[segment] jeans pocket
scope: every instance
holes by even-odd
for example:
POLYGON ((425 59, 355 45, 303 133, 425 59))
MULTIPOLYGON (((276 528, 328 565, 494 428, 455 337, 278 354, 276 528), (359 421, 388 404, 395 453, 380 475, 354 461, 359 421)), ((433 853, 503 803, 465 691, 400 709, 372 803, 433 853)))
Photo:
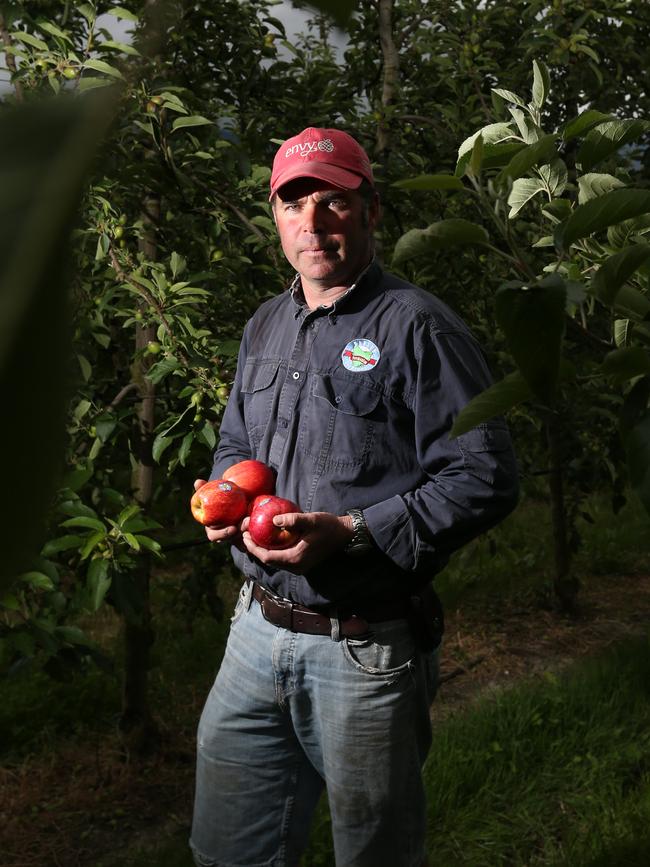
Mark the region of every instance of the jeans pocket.
POLYGON ((356 639, 348 638, 341 642, 343 653, 350 664, 359 671, 375 677, 396 677, 412 668, 416 652, 412 636, 407 623, 403 620, 371 624, 372 631, 367 638, 356 639))

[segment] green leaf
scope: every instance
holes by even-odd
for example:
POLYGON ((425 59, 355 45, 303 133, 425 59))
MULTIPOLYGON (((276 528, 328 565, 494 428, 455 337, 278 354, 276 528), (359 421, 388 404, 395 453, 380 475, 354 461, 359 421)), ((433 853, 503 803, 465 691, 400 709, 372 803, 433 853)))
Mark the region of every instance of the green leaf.
POLYGON ((563 279, 553 274, 534 284, 508 283, 497 291, 495 302, 497 320, 505 334, 508 347, 521 373, 532 392, 548 406, 553 405, 559 379, 561 348, 565 325, 566 290, 563 279))
POLYGON ((174 441, 174 437, 165 436, 161 434, 158 434, 155 439, 152 448, 152 454, 153 460, 158 464, 162 455, 166 448, 174 441))
POLYGON ((611 115, 604 114, 598 110, 589 109, 580 114, 577 118, 567 123, 562 134, 564 140, 568 141, 586 133, 592 128, 605 121, 612 120, 611 115))
POLYGON ((614 120, 602 123, 594 128, 589 132, 580 148, 576 157, 577 163, 581 164, 583 171, 588 171, 595 165, 612 154, 617 152, 622 146, 643 136, 650 128, 650 122, 636 119, 614 120))
POLYGON ((466 188, 461 179, 454 175, 442 174, 435 174, 431 175, 422 175, 395 182, 390 186, 406 190, 432 191, 437 190, 465 190, 466 188))
POLYGON ((650 256, 650 244, 640 243, 626 248, 619 253, 613 255, 603 262, 591 281, 590 290, 604 303, 610 305, 614 303, 619 290, 638 269, 650 256))
POLYGON ((170 265, 173 277, 175 278, 181 275, 186 269, 186 259, 175 251, 171 253, 170 261, 170 265))
POLYGON ((643 419, 630 430, 625 440, 628 470, 631 484, 646 509, 650 514, 650 412, 643 419))
POLYGON ((515 93, 509 90, 498 88, 492 88, 492 92, 495 93, 507 102, 515 104, 524 108, 528 107, 526 101, 515 93))
POLYGON ((85 539, 85 543, 80 550, 80 557, 83 561, 89 556, 97 545, 105 540, 106 536, 106 531, 105 530, 93 533, 85 539))
POLYGON ((86 357, 78 353, 77 354, 77 360, 79 364, 84 381, 88 382, 92 374, 92 368, 86 357))
POLYGON ((42 552, 42 556, 49 557, 54 554, 67 550, 80 547, 85 540, 83 537, 76 535, 65 535, 56 539, 48 541, 43 547, 42 552))
POLYGON ((209 448, 214 449, 216 445, 216 434, 213 426, 210 422, 206 420, 201 431, 204 439, 209 448))
POLYGON ((20 31, 16 31, 11 34, 13 38, 29 45, 41 51, 48 51, 49 47, 47 43, 28 33, 20 31))
POLYGON ((630 319, 616 319, 614 323, 614 340, 617 347, 624 347, 627 342, 629 329, 630 329, 630 319))
MULTIPOLYGON (((83 93, 91 90, 108 87, 114 83, 113 78, 104 78, 83 76, 79 81, 78 86, 78 92, 83 93)), ((105 252, 102 248, 99 248, 95 258, 102 258, 105 252)))
POLYGON ((623 181, 609 174, 592 173, 588 173, 578 177, 579 196, 578 201, 580 205, 594 198, 596 198, 614 189, 625 187, 623 181))
MULTIPOLYGON (((459 148, 455 175, 460 177, 464 172, 466 167, 469 162, 476 139, 481 136, 483 140, 484 146, 506 142, 515 138, 515 133, 511 123, 500 122, 488 125, 482 128, 462 142, 459 148)), ((517 143, 520 147, 522 143, 517 143)))
POLYGON ((577 207, 565 223, 558 226, 555 233, 556 246, 561 250, 567 250, 574 242, 625 220, 650 212, 650 191, 630 188, 612 190, 577 207))
POLYGON ((541 179, 545 185, 545 189, 549 196, 554 197, 559 197, 565 189, 568 178, 567 166, 562 159, 555 159, 550 164, 539 167, 538 171, 541 179))
POLYGON ((518 178, 514 182, 510 193, 507 202, 510 206, 509 219, 513 219, 525 205, 541 192, 544 192, 546 188, 544 182, 540 179, 518 178))
POLYGON ((482 135, 479 133, 474 142, 472 149, 470 158, 466 170, 469 174, 475 177, 479 177, 480 175, 483 161, 484 149, 484 143, 482 135))
POLYGON ((139 20, 138 16, 133 13, 129 10, 118 7, 113 7, 112 9, 108 10, 108 14, 112 15, 118 18, 136 22, 139 20))
POLYGON ((526 145, 520 150, 515 155, 501 171, 497 177, 498 181, 516 180, 525 174, 530 169, 541 162, 549 162, 557 152, 555 142, 557 138, 555 134, 549 134, 544 136, 538 141, 532 144, 526 145))
POLYGON ((30 571, 19 576, 19 580, 30 585, 36 589, 47 590, 53 590, 55 586, 51 578, 47 575, 41 572, 35 571, 30 571))
POLYGON ((80 422, 83 417, 88 413, 92 406, 91 401, 85 399, 81 399, 75 408, 73 412, 73 417, 75 421, 80 422))
POLYGON ((650 374, 650 352, 639 346, 633 346, 614 350, 605 357, 601 366, 601 370, 604 375, 612 377, 618 384, 630 379, 642 375, 650 374))
POLYGON ((533 76, 532 99, 532 103, 536 108, 541 109, 546 101, 550 88, 550 77, 548 69, 542 61, 533 60, 533 76))
POLYGON ((83 527, 106 533, 106 526, 98 519, 85 516, 76 516, 68 519, 62 522, 60 526, 67 527, 83 527))
POLYGON ((644 294, 634 287, 629 285, 623 285, 618 292, 613 303, 616 311, 628 317, 630 313, 639 319, 645 319, 650 317, 650 299, 644 294))
POLYGON ((111 579, 109 573, 109 562, 104 559, 94 558, 89 564, 87 576, 87 584, 90 611, 95 612, 100 608, 107 593, 111 585, 111 579))
POLYGON ((92 69, 96 71, 102 72, 112 77, 116 78, 123 79, 123 75, 118 69, 103 61, 95 59, 89 59, 84 64, 84 69, 92 69))
POLYGON ((122 526, 126 522, 137 515, 141 512, 141 508, 138 504, 132 503, 124 508, 119 514, 117 518, 118 525, 122 526))
POLYGON ((173 356, 167 356, 154 364, 149 370, 146 375, 154 384, 159 384, 162 380, 175 371, 180 369, 182 366, 179 360, 173 356))
POLYGON ((402 263, 414 257, 429 253, 440 248, 456 245, 462 246, 471 245, 484 245, 490 242, 486 231, 483 227, 460 218, 452 218, 435 223, 423 230, 413 229, 403 235, 396 244, 393 256, 393 263, 402 263))
POLYGON ((53 634, 60 639, 70 644, 75 644, 85 646, 89 645, 89 640, 82 630, 77 627, 71 626, 57 626, 54 630, 53 634))
POLYGON ((140 545, 135 535, 130 533, 124 533, 124 538, 129 546, 136 551, 140 551, 140 545))
POLYGON ((69 34, 64 31, 49 21, 38 20, 37 23, 38 28, 56 37, 73 45, 73 41, 69 34))
POLYGON ((88 463, 68 472, 64 477, 62 483, 62 487, 67 488, 76 493, 80 490, 93 475, 93 467, 91 463, 88 463))
POLYGON ((113 41, 114 40, 104 40, 101 44, 102 49, 106 48, 117 51, 132 56, 141 56, 139 51, 131 45, 126 43, 113 41))
POLYGON ((159 555, 161 551, 161 547, 159 543, 149 537, 142 535, 137 535, 135 537, 139 545, 155 554, 159 555))
POLYGON ((524 402, 533 396, 529 387, 521 374, 517 370, 507 376, 502 380, 494 384, 471 400, 461 411, 454 422, 449 437, 454 438, 468 432, 477 426, 497 416, 505 413, 517 405, 524 402))
POLYGON ((195 437, 194 431, 189 431, 183 438, 178 454, 179 460, 182 466, 184 466, 191 449, 191 447, 195 437))
POLYGON ((209 125, 213 125, 214 122, 202 116, 187 116, 178 118, 172 123, 172 132, 185 127, 192 127, 209 125))

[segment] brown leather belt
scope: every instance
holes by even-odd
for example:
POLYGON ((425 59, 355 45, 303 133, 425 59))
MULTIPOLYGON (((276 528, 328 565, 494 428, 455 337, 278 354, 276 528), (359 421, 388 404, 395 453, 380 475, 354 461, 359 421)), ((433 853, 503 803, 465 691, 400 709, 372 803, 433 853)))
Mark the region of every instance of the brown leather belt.
MULTIPOLYGON (((253 586, 252 596, 259 602, 264 618, 274 625, 295 632, 316 635, 332 635, 332 625, 330 617, 314 610, 273 594, 256 582, 252 582, 253 586)), ((364 617, 355 614, 339 620, 339 633, 342 637, 353 638, 364 636, 371 632, 370 623, 406 617, 407 605, 406 600, 399 600, 398 604, 390 603, 374 607, 371 612, 364 617)))

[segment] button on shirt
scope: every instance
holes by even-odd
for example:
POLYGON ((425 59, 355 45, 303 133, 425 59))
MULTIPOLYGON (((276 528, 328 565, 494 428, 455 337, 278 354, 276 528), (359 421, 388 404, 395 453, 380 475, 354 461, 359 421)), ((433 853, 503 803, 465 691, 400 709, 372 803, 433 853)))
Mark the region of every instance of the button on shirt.
POLYGON ((234 385, 224 415, 211 478, 218 478, 232 463, 251 458, 267 463, 277 472, 276 493, 299 504, 302 511, 327 511, 341 516, 348 508, 362 509, 377 550, 367 556, 355 559, 340 552, 304 576, 269 567, 233 547, 233 556, 241 571, 278 594, 309 606, 335 604, 342 608, 360 608, 400 595, 409 595, 443 567, 452 552, 505 517, 516 503, 518 488, 516 462, 504 420, 497 418, 451 441, 448 432, 462 407, 492 382, 481 349, 460 318, 436 297, 387 273, 374 261, 353 287, 329 307, 306 308, 297 278, 291 289, 262 304, 245 327, 234 385))

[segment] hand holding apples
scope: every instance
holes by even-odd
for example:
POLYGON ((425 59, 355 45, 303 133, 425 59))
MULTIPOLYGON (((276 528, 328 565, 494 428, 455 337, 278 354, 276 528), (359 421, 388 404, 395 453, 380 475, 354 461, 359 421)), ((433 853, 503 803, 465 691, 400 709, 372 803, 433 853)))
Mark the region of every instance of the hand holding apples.
POLYGON ((291 533, 297 540, 290 547, 268 548, 256 543, 251 530, 254 512, 242 522, 242 537, 246 550, 262 563, 303 575, 342 549, 351 540, 353 533, 351 519, 348 515, 340 517, 328 512, 314 512, 304 513, 298 510, 287 512, 280 512, 270 517, 276 532, 291 533))

